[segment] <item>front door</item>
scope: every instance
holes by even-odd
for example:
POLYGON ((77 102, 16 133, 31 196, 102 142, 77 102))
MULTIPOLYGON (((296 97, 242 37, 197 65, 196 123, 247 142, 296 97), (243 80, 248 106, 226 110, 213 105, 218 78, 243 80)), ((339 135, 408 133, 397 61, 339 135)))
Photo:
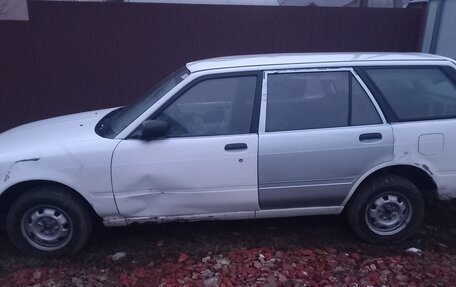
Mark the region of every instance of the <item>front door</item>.
POLYGON ((121 215, 128 217, 156 217, 196 215, 230 212, 258 210, 257 160, 258 148, 257 120, 253 117, 258 75, 229 75, 205 78, 192 82, 154 114, 151 119, 166 121, 170 128, 166 137, 149 141, 134 139, 126 139, 121 141, 114 153, 112 161, 112 179, 115 198, 121 215))
POLYGON ((393 155, 393 140, 391 126, 385 123, 372 101, 350 69, 341 69, 329 70, 322 70, 266 73, 266 84, 262 102, 268 104, 262 107, 259 148, 259 197, 261 209, 297 208, 302 207, 333 207, 340 206, 348 194, 356 179, 373 167, 392 159, 393 155))

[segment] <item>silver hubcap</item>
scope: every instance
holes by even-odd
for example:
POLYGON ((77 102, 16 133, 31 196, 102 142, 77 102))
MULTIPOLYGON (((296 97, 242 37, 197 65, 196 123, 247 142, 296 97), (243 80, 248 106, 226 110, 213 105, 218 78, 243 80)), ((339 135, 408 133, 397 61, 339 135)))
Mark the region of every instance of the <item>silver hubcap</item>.
POLYGON ((31 209, 24 215, 21 221, 21 227, 22 233, 28 242, 37 249, 45 251, 50 251, 60 249, 68 243, 72 236, 72 225, 69 216, 62 210, 54 206, 45 205, 41 206, 38 206, 31 209))
POLYGON ((404 229, 410 221, 412 214, 412 208, 409 200, 401 195, 390 192, 380 195, 372 200, 367 207, 366 212, 366 221, 369 228, 375 233, 381 235, 392 235, 397 233, 404 229))

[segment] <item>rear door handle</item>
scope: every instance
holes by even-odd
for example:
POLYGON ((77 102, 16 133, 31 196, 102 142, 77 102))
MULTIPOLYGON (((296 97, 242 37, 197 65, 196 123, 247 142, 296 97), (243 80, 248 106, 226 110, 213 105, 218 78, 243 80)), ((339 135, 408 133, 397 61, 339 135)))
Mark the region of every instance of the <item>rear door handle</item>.
POLYGON ((243 150, 248 148, 247 144, 243 143, 231 143, 233 144, 229 144, 225 145, 225 149, 226 151, 235 150, 243 150))
POLYGON ((366 134, 361 134, 359 137, 359 141, 372 141, 381 140, 382 138, 382 134, 380 133, 364 133, 366 134))

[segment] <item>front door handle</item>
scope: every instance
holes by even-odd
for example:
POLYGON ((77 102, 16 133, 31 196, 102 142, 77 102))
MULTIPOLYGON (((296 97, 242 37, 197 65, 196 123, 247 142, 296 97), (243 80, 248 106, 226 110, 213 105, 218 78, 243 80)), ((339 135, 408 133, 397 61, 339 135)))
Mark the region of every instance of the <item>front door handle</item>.
POLYGON ((364 133, 366 134, 361 134, 359 137, 359 141, 377 141, 382 139, 382 134, 380 133, 364 133))
POLYGON ((226 151, 235 150, 243 150, 248 148, 247 144, 243 143, 231 143, 233 144, 229 144, 225 145, 225 149, 226 151))

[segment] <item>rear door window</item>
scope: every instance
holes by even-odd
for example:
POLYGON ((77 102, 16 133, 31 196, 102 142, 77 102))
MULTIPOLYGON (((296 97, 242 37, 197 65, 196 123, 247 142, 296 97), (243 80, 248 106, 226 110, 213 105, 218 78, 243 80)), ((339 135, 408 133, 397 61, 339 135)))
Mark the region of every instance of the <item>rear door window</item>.
POLYGON ((376 109, 371 100, 365 91, 357 80, 352 76, 351 83, 351 121, 350 125, 356 126, 361 125, 365 125, 378 124, 382 123, 381 119, 376 109))
POLYGON ((268 75, 267 84, 267 97, 266 132, 342 127, 354 125, 363 125, 380 124, 381 120, 370 98, 350 72, 346 71, 336 71, 332 72, 307 72, 272 74, 268 75))

